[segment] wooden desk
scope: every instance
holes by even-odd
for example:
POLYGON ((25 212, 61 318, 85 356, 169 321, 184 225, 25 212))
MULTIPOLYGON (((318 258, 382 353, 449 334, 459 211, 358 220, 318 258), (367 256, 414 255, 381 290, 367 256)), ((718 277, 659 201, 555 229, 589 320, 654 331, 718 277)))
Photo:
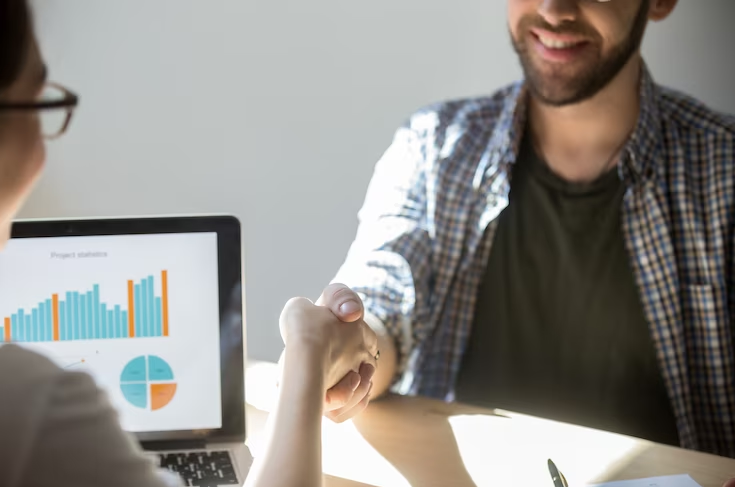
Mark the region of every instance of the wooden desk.
MULTIPOLYGON (((323 424, 323 466, 328 487, 353 487, 363 485, 394 487, 534 486, 553 487, 546 465, 547 458, 553 459, 573 487, 598 482, 687 473, 704 487, 721 487, 726 480, 735 476, 735 460, 674 448, 632 438, 507 412, 482 409, 456 404, 448 404, 427 399, 392 396, 372 403, 366 411, 353 421, 338 425, 326 420, 323 424)), ((271 383, 275 373, 270 367, 249 372, 247 391, 249 404, 247 412, 248 420, 249 444, 257 457, 267 413, 276 395, 271 383)))

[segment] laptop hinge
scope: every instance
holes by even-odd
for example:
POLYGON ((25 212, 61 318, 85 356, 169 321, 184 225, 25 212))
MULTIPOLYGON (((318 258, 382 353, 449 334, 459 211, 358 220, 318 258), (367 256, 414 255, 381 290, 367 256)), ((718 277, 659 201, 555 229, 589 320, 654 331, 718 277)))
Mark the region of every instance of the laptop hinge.
POLYGON ((203 440, 176 440, 174 441, 147 441, 141 442, 142 448, 147 451, 164 451, 187 450, 200 450, 206 448, 206 442, 203 440))

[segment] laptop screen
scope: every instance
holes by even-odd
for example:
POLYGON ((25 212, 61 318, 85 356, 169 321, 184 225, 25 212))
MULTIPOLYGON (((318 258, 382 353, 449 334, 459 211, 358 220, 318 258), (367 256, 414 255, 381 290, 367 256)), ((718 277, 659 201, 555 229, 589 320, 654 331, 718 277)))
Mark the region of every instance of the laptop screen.
POLYGON ((13 343, 44 354, 65 370, 88 372, 107 393, 126 430, 135 433, 186 430, 214 430, 222 427, 220 359, 220 315, 217 232, 128 235, 66 236, 12 239, 0 256, 0 343, 13 343))

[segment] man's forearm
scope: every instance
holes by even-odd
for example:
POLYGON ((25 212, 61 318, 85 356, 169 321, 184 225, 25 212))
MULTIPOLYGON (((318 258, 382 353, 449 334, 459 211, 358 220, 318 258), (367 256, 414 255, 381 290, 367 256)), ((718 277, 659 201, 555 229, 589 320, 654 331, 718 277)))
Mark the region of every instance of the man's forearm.
POLYGON ((371 398, 377 398, 385 394, 391 386, 396 374, 398 357, 395 342, 383 325, 375 316, 367 313, 364 319, 367 324, 375 331, 378 336, 378 348, 380 352, 380 357, 377 364, 377 368, 372 379, 373 384, 371 394, 371 398))

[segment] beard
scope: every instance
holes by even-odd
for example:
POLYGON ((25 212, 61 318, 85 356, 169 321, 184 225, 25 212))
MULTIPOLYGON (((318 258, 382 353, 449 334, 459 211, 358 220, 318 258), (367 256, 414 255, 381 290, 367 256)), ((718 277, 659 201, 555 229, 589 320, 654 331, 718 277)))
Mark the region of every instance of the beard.
POLYGON ((614 47, 605 55, 601 52, 601 37, 594 29, 576 22, 568 22, 555 27, 547 23, 539 16, 525 16, 520 20, 517 32, 521 38, 517 39, 511 34, 514 49, 519 57, 528 87, 533 95, 543 103, 552 106, 562 106, 579 103, 594 96, 615 78, 640 48, 646 26, 650 0, 644 0, 635 17, 630 33, 626 39, 614 47), (585 47, 586 51, 579 67, 558 65, 554 66, 541 66, 534 59, 529 39, 530 28, 540 28, 553 33, 578 35, 590 40, 590 45, 585 47))

